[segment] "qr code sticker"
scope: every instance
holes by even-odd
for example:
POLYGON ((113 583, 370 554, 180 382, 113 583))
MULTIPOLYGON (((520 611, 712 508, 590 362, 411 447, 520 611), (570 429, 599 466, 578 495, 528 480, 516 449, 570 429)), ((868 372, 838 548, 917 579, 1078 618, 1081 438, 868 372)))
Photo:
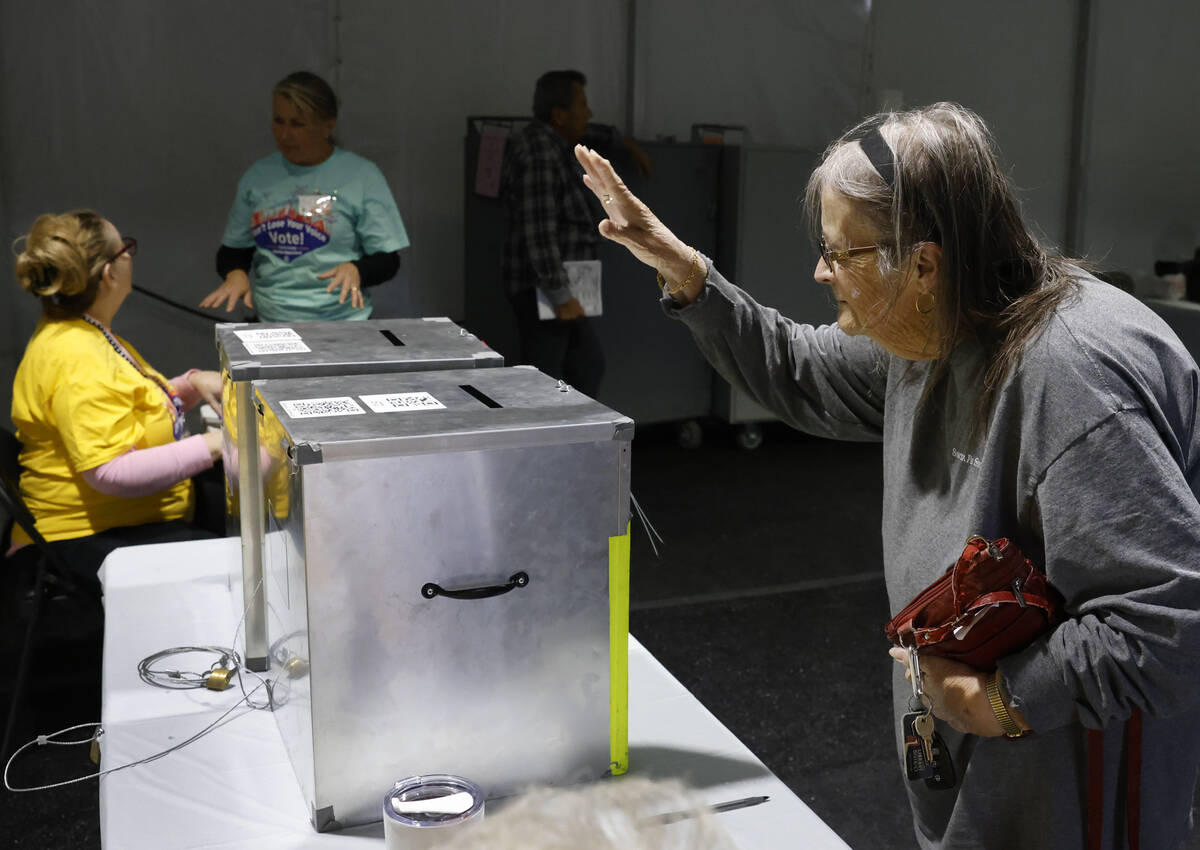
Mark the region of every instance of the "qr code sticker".
POLYGON ((260 329, 240 331, 234 331, 235 335, 244 342, 253 342, 287 340, 298 340, 302 337, 292 328, 274 328, 272 329, 260 329))
POLYGON ((421 410, 445 409, 445 405, 440 402, 428 392, 402 393, 370 395, 359 396, 360 400, 375 412, 380 413, 421 410))
POLYGON ((281 401, 280 405, 288 416, 293 419, 324 417, 350 415, 365 415, 365 411, 350 397, 292 400, 281 401))
POLYGON ((298 339, 294 340, 272 341, 253 341, 244 343, 247 353, 251 355, 267 355, 311 352, 311 350, 307 345, 298 339))

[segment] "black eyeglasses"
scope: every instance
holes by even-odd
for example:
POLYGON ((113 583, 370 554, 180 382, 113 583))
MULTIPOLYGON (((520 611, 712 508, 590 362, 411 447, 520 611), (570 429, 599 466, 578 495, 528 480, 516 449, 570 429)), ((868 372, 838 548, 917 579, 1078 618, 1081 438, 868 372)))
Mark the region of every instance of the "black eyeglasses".
POLYGON ((123 246, 108 262, 114 262, 123 255, 127 253, 131 257, 136 255, 138 246, 137 240, 132 237, 127 237, 124 241, 123 246))
POLYGON ((819 242, 819 249, 822 257, 828 269, 832 272, 834 267, 834 262, 840 262, 852 256, 870 252, 878 250, 879 245, 874 245, 855 247, 840 250, 832 251, 828 248, 824 236, 821 236, 819 242))

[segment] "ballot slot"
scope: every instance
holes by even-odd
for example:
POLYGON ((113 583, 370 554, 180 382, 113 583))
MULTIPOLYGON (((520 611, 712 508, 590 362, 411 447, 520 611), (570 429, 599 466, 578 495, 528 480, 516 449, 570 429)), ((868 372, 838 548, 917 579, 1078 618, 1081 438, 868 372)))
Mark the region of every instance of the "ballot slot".
POLYGON ((382 329, 379 331, 393 346, 405 346, 405 343, 390 330, 386 329, 382 329))
POLYGON ((502 408, 504 406, 471 384, 462 384, 459 388, 489 408, 494 409, 502 408))

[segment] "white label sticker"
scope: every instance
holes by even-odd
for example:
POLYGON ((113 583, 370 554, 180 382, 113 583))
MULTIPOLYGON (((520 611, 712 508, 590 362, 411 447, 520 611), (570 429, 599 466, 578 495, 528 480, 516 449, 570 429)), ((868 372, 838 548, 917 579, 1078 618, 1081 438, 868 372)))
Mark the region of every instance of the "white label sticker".
POLYGON ((274 328, 272 329, 262 329, 239 331, 234 331, 235 335, 244 342, 283 340, 298 340, 302 337, 292 328, 274 328))
POLYGON ((297 194, 298 212, 306 218, 325 217, 332 213, 334 204, 336 200, 335 196, 327 194, 297 194))
POLYGON ((327 398, 281 401, 280 405, 291 419, 351 415, 365 415, 365 411, 350 397, 327 398))
POLYGON ((446 409, 444 405, 427 392, 408 393, 384 394, 359 396, 360 400, 373 411, 379 413, 418 410, 446 409))
POLYGON ((255 355, 266 355, 310 352, 312 350, 307 345, 298 339, 295 340, 244 342, 248 354, 255 355))

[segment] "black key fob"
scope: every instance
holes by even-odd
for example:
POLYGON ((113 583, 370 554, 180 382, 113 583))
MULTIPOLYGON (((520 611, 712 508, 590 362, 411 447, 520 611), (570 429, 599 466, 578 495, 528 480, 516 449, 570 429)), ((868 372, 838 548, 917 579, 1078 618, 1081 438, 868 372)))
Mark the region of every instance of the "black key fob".
POLYGON ((927 767, 931 768, 924 777, 926 786, 935 790, 946 790, 954 787, 957 779, 952 760, 942 738, 935 732, 933 736, 933 743, 934 761, 927 767))

